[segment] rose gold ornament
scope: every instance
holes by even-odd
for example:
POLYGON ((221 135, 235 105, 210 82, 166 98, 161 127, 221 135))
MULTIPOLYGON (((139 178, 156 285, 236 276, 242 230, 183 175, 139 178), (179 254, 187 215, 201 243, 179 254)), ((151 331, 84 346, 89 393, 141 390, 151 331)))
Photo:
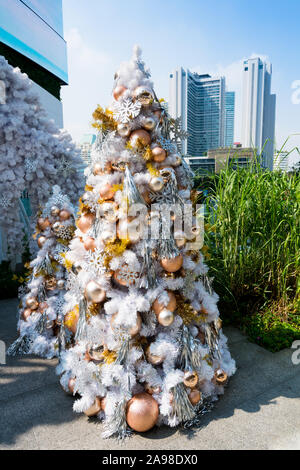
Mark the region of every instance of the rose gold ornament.
POLYGON ((59 216, 60 210, 57 206, 52 206, 50 210, 51 215, 54 217, 55 217, 59 216))
POLYGON ((48 218, 44 218, 40 217, 37 222, 37 224, 38 228, 42 231, 46 230, 51 224, 48 218))
POLYGON ((101 188, 99 192, 102 199, 107 200, 113 199, 115 192, 112 187, 109 183, 105 183, 107 184, 104 184, 102 188, 101 188))
POLYGON ((21 318, 23 321, 27 321, 31 314, 32 314, 32 310, 30 308, 26 308, 21 314, 21 318))
POLYGON ((179 255, 173 258, 163 258, 160 263, 163 268, 164 269, 168 272, 172 273, 177 271, 180 269, 181 269, 183 262, 183 257, 180 253, 179 255))
POLYGON ((85 296, 88 301, 95 303, 100 303, 104 301, 106 297, 106 293, 104 289, 95 281, 89 281, 85 289, 85 296))
POLYGON ((67 210, 64 209, 60 211, 59 216, 60 220, 63 221, 69 220, 71 216, 71 213, 67 210))
POLYGON ((119 123, 117 128, 118 132, 118 134, 122 137, 127 137, 129 136, 131 132, 131 128, 129 124, 125 123, 119 123))
POLYGON ((126 419, 129 426, 134 430, 138 432, 145 432, 149 430, 154 427, 157 421, 159 413, 159 409, 157 401, 148 393, 138 393, 128 402, 127 406, 126 419))
POLYGON ((195 388, 198 382, 198 374, 194 371, 186 371, 184 374, 184 379, 183 381, 185 386, 189 388, 195 388))
POLYGON ((47 239, 45 236, 40 236, 37 241, 38 247, 41 249, 44 245, 47 239))
POLYGON ((97 415, 101 410, 101 397, 96 397, 96 398, 92 406, 88 409, 84 411, 85 415, 89 417, 91 417, 97 415))
MULTIPOLYGON (((129 333, 131 337, 133 337, 137 335, 141 329, 142 323, 142 319, 140 313, 137 313, 137 315, 136 324, 129 329, 128 333, 129 333)), ((110 322, 112 329, 122 328, 122 325, 115 325, 115 320, 118 314, 118 313, 112 315, 110 322)))
POLYGON ((161 393, 161 388, 158 386, 152 386, 147 383, 146 382, 145 387, 146 392, 150 394, 150 395, 157 394, 161 393))
POLYGON ((157 192, 161 191, 164 186, 164 182, 162 178, 157 176, 156 176, 152 178, 151 179, 149 185, 152 190, 156 192, 157 192))
POLYGON ((162 162, 165 160, 167 155, 165 150, 162 148, 158 146, 155 146, 152 150, 152 156, 154 161, 157 162, 161 163, 162 162))
POLYGON ((71 311, 66 314, 65 319, 65 324, 66 328, 70 330, 74 335, 76 334, 77 326, 79 315, 79 311, 77 310, 73 311, 71 311))
POLYGON ((144 147, 150 144, 151 140, 150 134, 145 130, 141 129, 140 129, 133 131, 130 136, 130 143, 133 148, 139 148, 140 146, 144 146, 144 147))
POLYGON ((118 87, 117 85, 113 92, 113 96, 115 100, 119 100, 119 99, 124 93, 127 89, 126 87, 122 85, 118 85, 118 87))
POLYGON ((215 373, 214 378, 214 382, 215 380, 216 384, 224 386, 226 383, 228 379, 228 376, 226 372, 221 369, 218 369, 215 373))
POLYGON ((150 116, 146 116, 142 118, 142 124, 143 128, 149 131, 152 131, 155 127, 157 124, 157 120, 150 116))
POLYGON ((176 308, 176 298, 173 292, 172 291, 168 291, 168 295, 169 299, 167 306, 162 303, 161 304, 157 298, 153 304, 153 309, 156 315, 158 315, 163 309, 167 309, 172 312, 174 312, 176 308))
POLYGON ((153 92, 151 89, 151 88, 144 86, 138 86, 134 91, 133 95, 135 99, 137 99, 142 105, 146 107, 151 105, 154 99, 153 92))
POLYGON ((112 169, 111 162, 106 162, 104 166, 100 163, 98 162, 94 164, 93 170, 93 174, 96 175, 102 175, 105 173, 111 173, 112 169))
POLYGON ((26 307, 30 308, 32 310, 36 310, 39 306, 39 304, 36 298, 34 297, 29 297, 28 299, 27 297, 26 303, 26 307))
POLYGON ((95 239, 91 237, 87 237, 84 242, 84 248, 88 251, 94 251, 96 248, 96 243, 95 239))
POLYGON ((77 225, 80 230, 84 233, 86 233, 91 227, 94 221, 95 217, 92 213, 86 213, 82 215, 77 222, 77 225))
POLYGON ((188 397, 192 405, 194 406, 200 402, 202 398, 202 395, 200 391, 196 389, 192 390, 191 391, 188 395, 188 397))
POLYGON ((164 361, 164 357, 162 356, 155 355, 150 352, 150 345, 146 348, 145 352, 147 360, 150 364, 155 365, 159 365, 164 361))
POLYGON ((159 314, 157 318, 160 325, 167 327, 171 325, 174 321, 174 314, 168 310, 167 309, 163 309, 159 314))

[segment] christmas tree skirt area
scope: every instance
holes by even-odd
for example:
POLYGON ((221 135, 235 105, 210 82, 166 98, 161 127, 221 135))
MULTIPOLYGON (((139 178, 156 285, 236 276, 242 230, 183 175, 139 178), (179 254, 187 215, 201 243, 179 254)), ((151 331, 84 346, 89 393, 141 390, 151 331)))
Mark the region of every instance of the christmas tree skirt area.
MULTIPOLYGON (((202 416, 200 427, 192 429, 174 428, 163 426, 142 434, 134 434, 122 444, 114 439, 102 439, 102 424, 95 419, 72 412, 73 398, 69 396, 61 389, 55 374, 56 359, 49 360, 31 356, 8 357, 5 365, 0 365, 0 449, 92 449, 117 450, 144 449, 148 450, 241 449, 300 449, 300 365, 292 365, 292 350, 286 349, 274 354, 250 342, 236 329, 227 326, 223 331, 228 338, 230 349, 237 362, 237 371, 230 381, 225 393, 210 412, 202 416)), ((0 300, 0 339, 8 346, 16 337, 16 325, 17 299, 0 300)))

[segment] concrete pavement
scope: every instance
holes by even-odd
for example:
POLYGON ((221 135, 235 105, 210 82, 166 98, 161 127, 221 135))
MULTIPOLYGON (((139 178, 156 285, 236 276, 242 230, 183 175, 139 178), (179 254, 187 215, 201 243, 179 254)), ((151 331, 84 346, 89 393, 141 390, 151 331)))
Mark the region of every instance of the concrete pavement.
MULTIPOLYGON (((172 450, 219 449, 300 449, 300 366, 293 365, 291 359, 293 350, 286 350, 273 354, 250 342, 235 328, 226 328, 224 333, 228 336, 231 353, 237 362, 238 370, 236 374, 231 380, 225 394, 217 403, 211 413, 203 416, 201 428, 192 431, 166 428, 157 428, 147 433, 134 436, 121 445, 114 439, 105 440, 101 439, 101 424, 96 420, 72 412, 73 398, 66 395, 60 387, 55 372, 56 360, 45 360, 29 356, 13 358, 7 358, 7 364, 0 367, 0 449, 121 449, 172 450)), ((0 339, 8 345, 16 338, 16 320, 17 300, 12 299, 0 302, 0 339)))

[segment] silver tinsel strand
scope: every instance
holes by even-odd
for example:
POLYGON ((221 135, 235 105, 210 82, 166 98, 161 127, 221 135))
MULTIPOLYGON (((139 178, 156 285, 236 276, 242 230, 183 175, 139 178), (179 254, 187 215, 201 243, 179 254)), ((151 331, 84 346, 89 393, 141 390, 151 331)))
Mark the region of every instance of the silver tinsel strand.
POLYGON ((184 383, 180 383, 171 389, 174 397, 173 402, 173 411, 174 415, 178 418, 179 422, 185 422, 191 420, 195 417, 195 411, 188 397, 187 392, 183 384, 184 383))
POLYGON ((86 300, 84 296, 82 296, 79 301, 79 315, 75 337, 75 341, 79 341, 85 337, 86 333, 86 328, 87 324, 86 320, 87 304, 86 300))

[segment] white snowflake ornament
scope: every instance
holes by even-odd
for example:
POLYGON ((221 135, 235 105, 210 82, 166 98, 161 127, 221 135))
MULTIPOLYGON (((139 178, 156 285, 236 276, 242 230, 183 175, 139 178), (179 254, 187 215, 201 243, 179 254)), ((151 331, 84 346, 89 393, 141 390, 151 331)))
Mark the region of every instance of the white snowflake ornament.
POLYGON ((114 103, 114 112, 113 112, 115 119, 119 122, 124 124, 130 122, 130 119, 131 120, 139 115, 141 110, 141 104, 138 100, 134 102, 129 98, 126 99, 122 101, 114 103))

